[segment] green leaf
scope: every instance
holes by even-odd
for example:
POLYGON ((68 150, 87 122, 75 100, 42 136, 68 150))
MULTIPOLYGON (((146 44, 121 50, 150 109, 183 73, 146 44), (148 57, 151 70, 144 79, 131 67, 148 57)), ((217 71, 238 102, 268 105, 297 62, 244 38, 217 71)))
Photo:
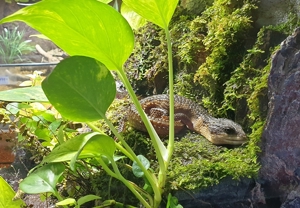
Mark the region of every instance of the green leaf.
POLYGON ((77 153, 71 160, 70 165, 71 169, 75 171, 75 164, 78 157, 82 158, 86 158, 91 157, 89 158, 100 156, 103 154, 111 159, 116 148, 115 144, 113 139, 105 135, 99 135, 101 134, 97 135, 96 135, 89 140, 87 142, 77 153))
POLYGON ((63 200, 57 203, 56 202, 56 206, 59 206, 72 205, 76 204, 76 200, 73 198, 67 198, 63 200))
POLYGON ((20 199, 18 199, 14 200, 15 194, 16 194, 9 184, 0 176, 0 193, 1 191, 0 198, 0 207, 15 208, 19 208, 25 206, 25 203, 20 199))
POLYGON ((64 133, 65 125, 63 125, 59 127, 57 135, 57 139, 59 143, 59 144, 63 144, 65 141, 64 142, 65 137, 64 133))
POLYGON ((183 208, 183 206, 179 204, 178 203, 178 199, 175 197, 171 195, 171 193, 168 194, 168 199, 166 208, 183 208))
POLYGON ((42 163, 56 162, 71 161, 70 164, 71 169, 74 170, 75 168, 75 163, 78 158, 89 158, 98 157, 104 155, 112 158, 114 153, 116 149, 115 141, 111 138, 106 135, 103 135, 96 132, 88 133, 82 134, 71 139, 65 142, 51 151, 44 159, 42 163))
POLYGON ((121 7, 121 13, 128 22, 133 29, 136 30, 146 24, 146 19, 142 17, 125 4, 122 4, 121 7))
POLYGON ((90 201, 98 199, 101 199, 101 197, 94 195, 87 195, 85 196, 84 196, 78 199, 78 205, 75 207, 79 207, 78 208, 83 204, 90 201))
POLYGON ((33 86, 35 87, 30 87, 18 88, 10 90, 2 91, 0 93, 0 100, 4 101, 15 102, 48 102, 48 100, 40 86, 33 86))
POLYGON ((178 3, 178 0, 123 0, 123 4, 124 3, 131 8, 137 13, 146 19, 150 21, 164 29, 168 28, 169 23, 173 15, 175 10, 178 3))
POLYGON ((57 193, 56 186, 58 180, 61 176, 65 170, 65 166, 61 163, 51 163, 37 169, 33 172, 27 177, 23 180, 21 181, 20 186, 19 186, 22 191, 26 193, 33 194, 49 192, 56 194, 57 193))
POLYGON ((68 161, 72 160, 73 157, 77 157, 78 152, 81 151, 88 141, 93 137, 98 135, 99 136, 107 136, 105 135, 101 135, 96 132, 92 132, 94 133, 87 133, 81 134, 68 140, 55 148, 43 159, 42 163, 59 162, 68 161))
POLYGON ((56 120, 55 116, 53 112, 49 110, 45 110, 47 111, 42 112, 42 114, 41 114, 44 119, 49 122, 55 122, 56 120))
POLYGON ((97 1, 108 4, 109 3, 113 0, 97 0, 97 1))
POLYGON ((11 114, 15 115, 16 114, 22 109, 29 109, 33 107, 25 103, 9 103, 6 107, 7 111, 11 114))
POLYGON ((107 68, 114 70, 121 69, 123 65, 130 55, 133 49, 134 43, 134 38, 132 30, 126 20, 114 9, 109 5, 93 0, 44 0, 24 8, 11 15, 6 17, 0 21, 0 23, 15 21, 22 21, 32 27, 52 40, 58 46, 70 55, 81 55, 95 58, 105 64, 107 68))
POLYGON ((99 136, 101 135, 93 137, 89 140, 80 154, 80 157, 92 157, 99 156, 103 155, 112 157, 113 158, 116 147, 115 142, 111 137, 104 135, 99 136))
POLYGON ((103 64, 92 58, 80 56, 75 56, 62 60, 53 71, 42 83, 42 87, 46 95, 53 106, 65 117, 74 121, 86 122, 98 120, 104 117, 106 111, 115 97, 116 91, 115 82, 110 72, 103 64))
POLYGON ((49 141, 50 143, 50 131, 47 129, 43 128, 41 129, 39 128, 35 130, 34 134, 40 139, 44 140, 45 141, 49 141))
POLYGON ((49 125, 48 127, 51 133, 52 132, 53 133, 54 131, 55 133, 57 129, 58 129, 62 122, 60 119, 58 119, 56 120, 49 125))
MULTIPOLYGON (((133 174, 137 177, 141 177, 145 174, 144 173, 140 167, 139 167, 135 161, 134 160, 132 167, 133 174)), ((143 166, 144 166, 146 170, 149 169, 150 165, 150 163, 147 158, 146 158, 142 155, 138 155, 137 157, 141 162, 143 166)))

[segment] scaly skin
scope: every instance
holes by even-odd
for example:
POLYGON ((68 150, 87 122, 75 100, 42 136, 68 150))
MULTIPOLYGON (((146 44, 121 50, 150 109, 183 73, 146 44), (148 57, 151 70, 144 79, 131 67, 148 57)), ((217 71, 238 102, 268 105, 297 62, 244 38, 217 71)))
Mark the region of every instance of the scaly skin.
MULTIPOLYGON (((247 137, 240 125, 228 119, 220 118, 215 118, 209 115, 203 107, 192 101, 181 96, 175 95, 174 99, 175 121, 175 133, 178 133, 186 127, 189 129, 202 135, 211 142, 218 145, 239 145, 247 142, 247 137)), ((156 131, 161 136, 166 136, 169 132, 169 96, 164 94, 159 95, 154 95, 140 100, 143 109, 147 115, 156 131)), ((127 118, 131 126, 142 131, 147 131, 134 105, 131 105, 127 118)))

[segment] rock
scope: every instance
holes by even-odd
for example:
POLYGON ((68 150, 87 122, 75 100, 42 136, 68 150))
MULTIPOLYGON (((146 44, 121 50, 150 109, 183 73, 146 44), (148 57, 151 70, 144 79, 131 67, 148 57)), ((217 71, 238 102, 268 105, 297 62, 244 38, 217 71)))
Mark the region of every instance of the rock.
POLYGON ((245 178, 240 179, 242 180, 234 180, 228 177, 219 182, 220 183, 211 187, 206 188, 199 190, 195 190, 191 192, 183 191, 179 191, 174 195, 179 199, 179 203, 185 208, 194 208, 198 207, 205 208, 224 208, 222 207, 231 208, 237 208, 235 207, 243 208, 247 208, 251 207, 252 203, 250 199, 251 194, 249 190, 250 190, 254 187, 255 183, 253 179, 245 178))
POLYGON ((281 208, 291 208, 300 207, 300 186, 297 186, 299 187, 295 190, 291 191, 287 197, 286 201, 281 205, 281 208))
POLYGON ((286 40, 282 42, 281 47, 273 57, 268 83, 269 110, 267 118, 267 122, 262 137, 262 153, 260 157, 260 161, 262 166, 258 177, 263 181, 262 185, 264 189, 266 200, 273 200, 283 203, 282 207, 292 207, 288 204, 299 203, 299 198, 288 199, 289 196, 296 191, 299 194, 300 172, 300 130, 299 126, 300 122, 300 28, 297 28, 292 36, 289 36, 286 40))
POLYGON ((259 28, 263 26, 272 25, 277 25, 282 23, 286 23, 289 18, 290 14, 295 14, 299 17, 300 5, 300 1, 298 0, 292 0, 288 1, 284 0, 263 0, 258 2, 258 10, 254 13, 257 18, 255 25, 259 28))

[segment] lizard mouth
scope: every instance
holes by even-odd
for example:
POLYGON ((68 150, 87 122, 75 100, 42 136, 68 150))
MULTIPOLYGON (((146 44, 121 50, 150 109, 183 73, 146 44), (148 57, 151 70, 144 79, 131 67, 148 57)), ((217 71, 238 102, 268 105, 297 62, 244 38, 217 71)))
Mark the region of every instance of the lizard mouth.
POLYGON ((209 139, 213 144, 224 145, 241 145, 247 142, 248 142, 248 138, 245 136, 240 136, 224 135, 214 135, 209 139))

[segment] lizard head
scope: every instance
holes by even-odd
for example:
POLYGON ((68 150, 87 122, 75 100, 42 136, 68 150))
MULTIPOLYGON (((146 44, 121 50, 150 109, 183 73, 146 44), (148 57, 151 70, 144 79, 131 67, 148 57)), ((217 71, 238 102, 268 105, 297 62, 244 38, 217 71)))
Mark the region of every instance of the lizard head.
POLYGON ((211 121, 202 123, 201 128, 199 133, 205 137, 211 142, 214 144, 221 145, 240 145, 247 142, 249 140, 248 139, 245 133, 240 125, 228 119, 218 118, 220 119, 211 119, 209 120, 211 121))

